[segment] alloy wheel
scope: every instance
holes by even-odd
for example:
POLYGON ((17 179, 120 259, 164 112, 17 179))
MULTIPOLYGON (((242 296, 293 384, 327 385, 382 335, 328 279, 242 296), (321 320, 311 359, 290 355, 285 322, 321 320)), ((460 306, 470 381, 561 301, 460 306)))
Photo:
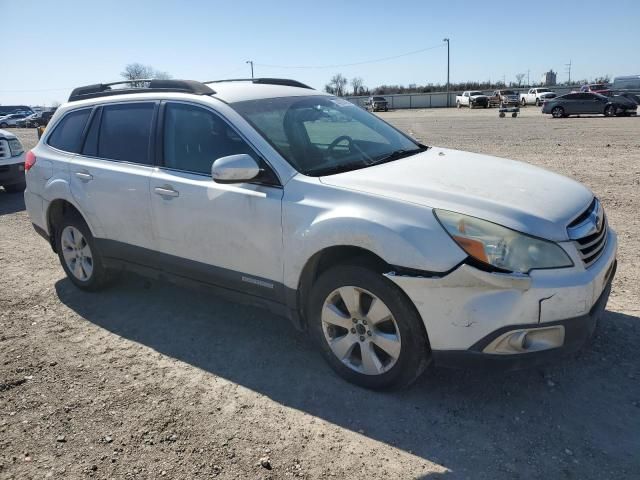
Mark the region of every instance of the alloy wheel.
POLYGON ((399 328, 393 314, 381 299, 367 290, 354 286, 343 286, 330 293, 324 303, 321 317, 324 336, 333 354, 345 365, 356 372, 367 375, 380 375, 390 370, 397 363, 401 350, 401 340, 399 328))
POLYGON ((68 269, 76 279, 84 282, 88 281, 93 273, 93 256, 90 247, 82 233, 75 226, 67 226, 62 230, 61 239, 62 254, 68 269))

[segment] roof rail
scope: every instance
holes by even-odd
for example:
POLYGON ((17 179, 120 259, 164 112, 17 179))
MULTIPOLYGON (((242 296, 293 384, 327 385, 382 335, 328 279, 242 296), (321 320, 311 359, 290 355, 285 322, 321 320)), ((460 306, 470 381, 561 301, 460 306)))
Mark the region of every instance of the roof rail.
POLYGON ((171 80, 149 79, 121 81, 103 84, 95 84, 75 88, 72 92, 68 100, 70 102, 100 97, 126 94, 133 93, 147 93, 151 91, 158 92, 175 92, 190 93, 200 95, 208 95, 215 94, 215 91, 203 83, 191 80, 171 80), (123 88, 111 89, 115 85, 129 85, 129 88, 123 88))
POLYGON ((205 84, 219 83, 228 82, 237 82, 246 81, 251 82, 255 84, 265 84, 287 86, 309 89, 314 89, 307 85, 295 80, 290 79, 274 78, 237 78, 235 79, 229 79, 215 80, 203 82, 205 84))

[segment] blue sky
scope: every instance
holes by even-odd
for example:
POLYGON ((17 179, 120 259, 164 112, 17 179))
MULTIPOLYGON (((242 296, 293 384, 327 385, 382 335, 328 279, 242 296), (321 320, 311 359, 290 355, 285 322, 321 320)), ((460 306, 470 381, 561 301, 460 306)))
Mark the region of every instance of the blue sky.
POLYGON ((340 72, 349 78, 360 76, 369 88, 380 84, 441 83, 446 82, 446 50, 442 38, 451 38, 451 81, 513 79, 517 73, 530 71, 532 81, 551 68, 559 73, 559 80, 566 81, 565 64, 572 60, 572 78, 591 78, 602 75, 640 74, 639 34, 640 0, 617 0, 613 8, 601 0, 509 2, 420 1, 328 0, 309 2, 302 0, 264 1, 134 0, 126 1, 60 0, 54 1, 0 0, 3 60, 0 72, 0 104, 48 104, 66 99, 73 86, 119 80, 119 74, 127 63, 139 62, 170 73, 174 78, 207 79, 250 76, 245 60, 254 59, 256 76, 279 76, 297 79, 321 89, 334 73, 340 72), (316 68, 276 68, 262 65, 317 66, 353 63, 401 54, 432 46, 437 48, 393 60, 348 67, 316 68))

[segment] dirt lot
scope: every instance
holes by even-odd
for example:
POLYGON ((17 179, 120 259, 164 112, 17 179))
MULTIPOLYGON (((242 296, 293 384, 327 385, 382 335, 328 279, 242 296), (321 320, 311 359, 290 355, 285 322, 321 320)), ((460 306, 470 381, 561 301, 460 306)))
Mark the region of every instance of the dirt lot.
MULTIPOLYGON (((430 369, 409 391, 383 394, 361 390, 340 380, 328 369, 305 336, 295 331, 286 321, 257 309, 227 303, 204 292, 181 289, 131 276, 105 292, 90 295, 76 290, 65 277, 54 253, 32 230, 20 195, 0 194, 0 478, 325 478, 505 478, 604 479, 637 478, 640 474, 640 268, 640 118, 576 118, 553 121, 529 106, 519 118, 499 119, 495 110, 401 111, 380 114, 426 143, 499 155, 537 164, 586 182, 604 202, 611 223, 620 235, 619 266, 608 311, 591 346, 577 357, 547 369, 501 374, 430 369), (271 470, 259 465, 261 457, 269 457, 271 470)), ((32 132, 18 131, 28 148, 36 141, 32 132)))

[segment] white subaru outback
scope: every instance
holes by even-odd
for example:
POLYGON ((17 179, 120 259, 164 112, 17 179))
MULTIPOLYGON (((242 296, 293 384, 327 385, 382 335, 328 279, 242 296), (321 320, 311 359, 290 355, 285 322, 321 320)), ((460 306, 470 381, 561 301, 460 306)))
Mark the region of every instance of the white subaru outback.
POLYGON ((313 335, 328 363, 347 380, 369 388, 399 387, 413 382, 429 363, 450 366, 498 365, 511 368, 532 364, 578 350, 589 339, 608 298, 616 266, 617 235, 608 226, 602 206, 589 189, 571 179, 522 163, 420 144, 373 115, 347 101, 314 90, 296 81, 277 79, 254 79, 202 83, 193 81, 153 80, 136 89, 100 84, 74 89, 68 103, 59 108, 37 146, 26 155, 26 206, 36 230, 50 242, 70 280, 81 289, 96 290, 122 269, 205 284, 218 291, 277 311, 313 335))

